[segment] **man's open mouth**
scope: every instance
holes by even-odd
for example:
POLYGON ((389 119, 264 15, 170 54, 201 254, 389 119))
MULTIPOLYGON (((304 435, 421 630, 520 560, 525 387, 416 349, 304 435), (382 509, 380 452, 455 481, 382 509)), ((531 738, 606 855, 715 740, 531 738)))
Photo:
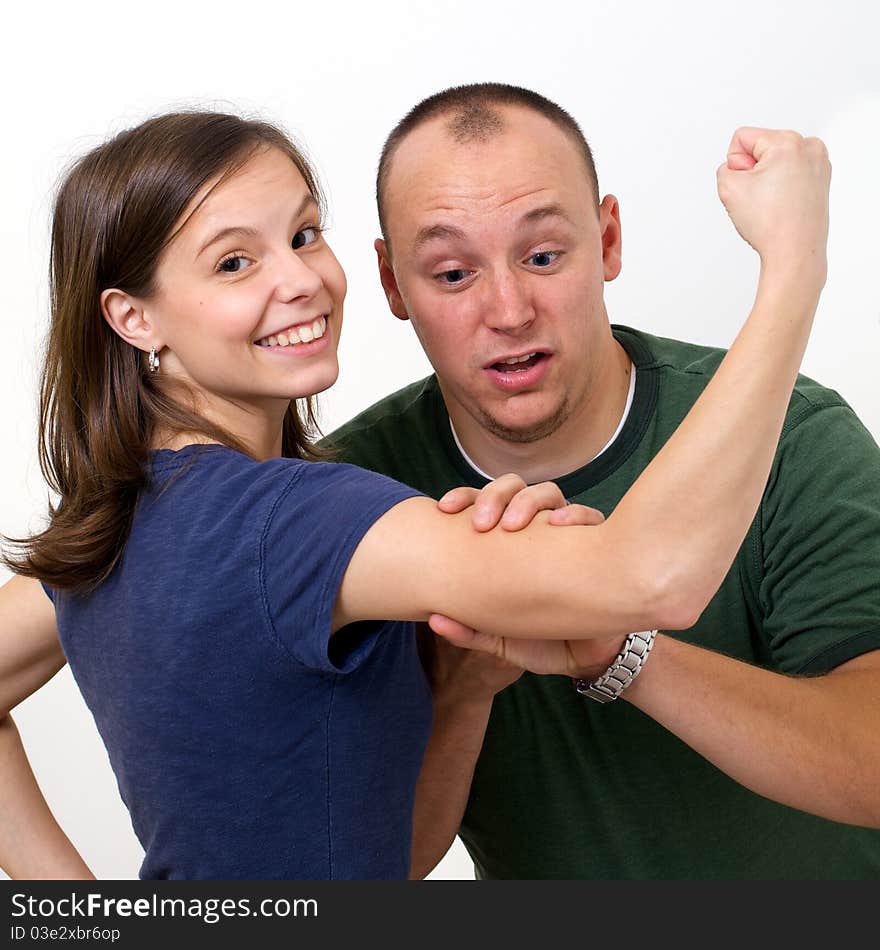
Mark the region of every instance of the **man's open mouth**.
POLYGON ((491 364, 488 368, 498 372, 515 374, 524 372, 530 369, 546 358, 548 354, 538 351, 535 351, 515 357, 511 357, 491 364))

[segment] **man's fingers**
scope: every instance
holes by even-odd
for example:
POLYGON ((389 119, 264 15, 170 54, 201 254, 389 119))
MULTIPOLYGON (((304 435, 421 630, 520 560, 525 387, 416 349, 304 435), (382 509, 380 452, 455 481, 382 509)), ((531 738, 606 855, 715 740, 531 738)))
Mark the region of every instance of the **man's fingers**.
POLYGON ((438 614, 433 614, 429 616, 428 625, 435 633, 448 639, 457 638, 463 640, 467 639, 473 636, 477 632, 472 628, 468 627, 444 615, 438 614))
POLYGON ((467 499, 473 504, 472 523, 477 531, 488 531, 500 523, 508 530, 518 530, 529 523, 538 511, 559 507, 565 504, 564 496, 555 484, 549 482, 528 486, 519 475, 507 474, 491 482, 478 492, 472 489, 459 489, 444 497, 443 511, 454 510, 447 506, 454 503, 460 505, 456 510, 463 510, 467 499), (450 495, 456 496, 450 501, 450 495))
POLYGON ((504 655, 503 638, 479 632, 443 615, 433 614, 429 617, 428 624, 435 633, 456 646, 480 652, 488 653, 503 659, 504 655))
POLYGON ((555 525, 582 525, 595 526, 604 522, 605 517, 601 511, 587 506, 576 504, 570 504, 552 511, 549 517, 549 523, 555 525))
POLYGON ((477 530, 486 531, 495 527, 501 520, 509 506, 527 487, 526 483, 520 476, 513 474, 506 474, 491 482, 482 489, 474 505, 472 523, 477 530))
POLYGON ((566 506, 566 499, 557 485, 551 482, 545 482, 527 487, 518 492, 508 504, 501 519, 501 524, 504 529, 510 531, 519 530, 529 525, 539 511, 556 509, 566 506))
POLYGON ((505 530, 514 531, 520 530, 532 522, 539 511, 551 511, 551 523, 559 525, 598 525, 604 520, 604 516, 597 510, 582 505, 568 505, 562 492, 554 482, 545 482, 529 486, 518 475, 508 474, 496 479, 481 490, 465 487, 460 487, 449 492, 440 499, 438 506, 447 513, 457 513, 473 505, 472 524, 477 531, 488 531, 500 523, 505 530))
POLYGON ((444 512, 451 513, 457 513, 473 505, 480 493, 478 489, 463 486, 452 490, 448 492, 438 501, 438 505, 444 512))

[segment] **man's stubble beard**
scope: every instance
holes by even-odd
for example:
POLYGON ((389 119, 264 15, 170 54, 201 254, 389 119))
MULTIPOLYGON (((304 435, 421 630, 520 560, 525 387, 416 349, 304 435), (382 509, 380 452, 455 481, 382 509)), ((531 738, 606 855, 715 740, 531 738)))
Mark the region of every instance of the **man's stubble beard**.
POLYGON ((528 427, 515 428, 504 425, 481 407, 477 407, 478 411, 474 416, 481 428, 507 442, 515 444, 528 444, 540 441, 555 433, 565 422, 571 414, 571 405, 566 395, 555 411, 548 417, 528 427))

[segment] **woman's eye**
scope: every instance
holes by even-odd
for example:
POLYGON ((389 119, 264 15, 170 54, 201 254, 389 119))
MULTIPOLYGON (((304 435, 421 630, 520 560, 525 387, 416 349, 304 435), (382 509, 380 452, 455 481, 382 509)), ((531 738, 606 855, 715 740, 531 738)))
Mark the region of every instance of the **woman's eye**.
POLYGON ((531 255, 527 260, 537 267, 544 268, 549 266, 556 262, 559 258, 561 252, 555 251, 541 251, 531 255))
POLYGON ((313 226, 299 230, 293 237, 291 244, 293 249, 296 250, 315 242, 321 233, 318 227, 313 226))
POLYGON ((470 272, 464 269, 456 268, 439 273, 434 277, 442 283, 449 285, 454 285, 462 282, 469 276, 470 272))
POLYGON ((218 267, 218 271, 225 273, 238 273, 244 270, 251 263, 249 259, 239 254, 229 256, 220 261, 218 267))

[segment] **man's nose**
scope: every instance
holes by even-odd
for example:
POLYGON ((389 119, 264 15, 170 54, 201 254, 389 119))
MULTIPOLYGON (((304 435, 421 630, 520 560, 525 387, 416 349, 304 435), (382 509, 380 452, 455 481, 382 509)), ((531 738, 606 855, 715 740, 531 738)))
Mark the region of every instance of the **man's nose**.
POLYGON ((274 270, 274 277, 276 282, 275 295, 281 302, 290 302, 299 298, 308 299, 315 296, 323 286, 323 281, 320 273, 299 256, 294 250, 290 249, 277 260, 274 270))
POLYGON ((520 275, 507 271, 495 274, 488 288, 489 297, 485 309, 485 324, 491 328, 508 333, 516 333, 530 325, 535 318, 536 314, 524 280, 520 275))

